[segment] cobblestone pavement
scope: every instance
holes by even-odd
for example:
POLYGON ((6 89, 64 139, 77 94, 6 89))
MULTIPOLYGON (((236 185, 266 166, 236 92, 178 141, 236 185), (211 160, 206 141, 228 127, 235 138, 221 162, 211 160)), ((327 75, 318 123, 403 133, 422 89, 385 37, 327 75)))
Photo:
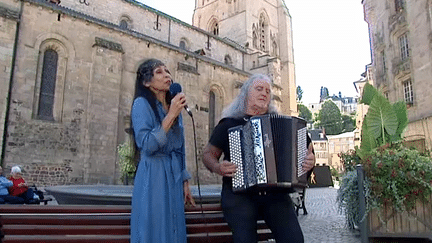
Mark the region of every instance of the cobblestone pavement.
POLYGON ((305 203, 308 214, 303 216, 303 212, 300 208, 298 218, 304 235, 305 243, 359 243, 361 242, 359 233, 346 228, 345 220, 344 216, 338 212, 338 206, 336 202, 337 193, 337 189, 331 187, 327 188, 310 188, 306 189, 305 203))

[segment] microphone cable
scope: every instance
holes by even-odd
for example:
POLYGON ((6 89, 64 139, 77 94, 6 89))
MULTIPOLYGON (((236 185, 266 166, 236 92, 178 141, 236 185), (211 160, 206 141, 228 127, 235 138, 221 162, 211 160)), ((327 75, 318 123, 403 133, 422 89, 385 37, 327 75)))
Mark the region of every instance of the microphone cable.
POLYGON ((203 202, 200 185, 199 174, 198 159, 197 148, 196 135, 195 124, 193 116, 189 112, 190 118, 191 116, 193 130, 194 140, 194 146, 196 170, 196 175, 198 194, 201 213, 204 223, 206 227, 206 234, 207 242, 209 243, 210 241, 209 237, 209 233, 207 225, 207 220, 204 214, 203 203, 203 202))

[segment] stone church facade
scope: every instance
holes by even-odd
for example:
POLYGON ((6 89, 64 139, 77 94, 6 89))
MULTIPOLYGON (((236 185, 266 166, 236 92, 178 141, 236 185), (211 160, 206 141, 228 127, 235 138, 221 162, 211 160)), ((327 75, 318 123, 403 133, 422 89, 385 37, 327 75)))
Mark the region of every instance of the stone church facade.
POLYGON ((391 102, 404 100, 407 104, 409 123, 404 135, 409 144, 422 149, 432 149, 432 76, 432 0, 424 0, 411 1, 405 0, 363 0, 365 20, 368 23, 371 43, 372 58, 373 62, 371 68, 374 86, 380 89, 391 102))
POLYGON ((184 112, 187 160, 188 168, 196 182, 197 166, 201 183, 219 183, 221 178, 208 172, 201 163, 201 152, 208 140, 211 130, 217 123, 223 108, 231 102, 248 76, 254 73, 267 73, 273 80, 274 99, 283 114, 296 115, 294 66, 291 23, 291 18, 283 1, 279 0, 256 1, 252 4, 246 0, 196 0, 193 26, 133 0, 62 0, 60 4, 52 0, 0 0, 0 73, 0 104, 1 164, 6 170, 15 165, 22 165, 27 182, 43 185, 92 184, 116 184, 121 183, 116 146, 131 139, 126 131, 129 127, 131 107, 137 68, 147 58, 157 58, 163 61, 171 71, 175 81, 182 85, 194 114, 194 121, 184 112), (195 153, 193 123, 196 129, 197 157, 195 153))

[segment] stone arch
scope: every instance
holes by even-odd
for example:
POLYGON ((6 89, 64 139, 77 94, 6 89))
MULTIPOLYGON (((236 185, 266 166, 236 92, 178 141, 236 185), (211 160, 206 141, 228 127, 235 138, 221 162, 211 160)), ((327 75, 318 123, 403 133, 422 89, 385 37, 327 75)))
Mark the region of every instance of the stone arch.
POLYGON ((74 62, 75 56, 75 49, 73 44, 65 37, 61 35, 54 33, 43 33, 36 37, 35 43, 34 43, 33 47, 38 51, 39 51, 42 43, 49 39, 53 39, 56 40, 61 43, 65 47, 68 60, 68 65, 70 65, 74 62))
POLYGON ((228 54, 226 54, 224 58, 224 63, 230 66, 234 65, 233 64, 233 62, 231 56, 228 54))
POLYGON ((212 16, 209 21, 208 24, 208 26, 207 31, 213 34, 214 35, 219 35, 219 23, 218 19, 214 16, 212 16))
POLYGON ((258 28, 258 38, 259 42, 258 44, 259 50, 263 51, 264 52, 268 52, 269 50, 269 46, 268 42, 269 38, 269 19, 268 15, 265 10, 261 10, 260 12, 259 10, 258 21, 258 25, 257 30, 258 28))
POLYGON ((120 27, 120 28, 125 29, 133 29, 133 25, 132 27, 133 22, 132 18, 125 14, 121 15, 118 22, 120 27))
POLYGON ((185 50, 189 50, 190 48, 190 42, 187 38, 183 37, 182 37, 179 42, 179 47, 185 50))
POLYGON ((209 94, 209 98, 208 102, 209 106, 209 137, 213 131, 214 128, 219 120, 221 116, 224 105, 224 100, 226 96, 225 93, 224 89, 221 85, 217 84, 211 84, 208 88, 206 92, 209 94))
POLYGON ((44 66, 45 54, 51 51, 55 52, 57 55, 57 61, 55 77, 55 86, 53 92, 52 119, 56 122, 61 122, 62 120, 63 110, 66 74, 67 74, 68 61, 70 52, 66 46, 63 42, 57 39, 53 38, 48 38, 41 42, 38 49, 39 53, 38 60, 36 78, 35 83, 33 105, 32 115, 33 119, 39 119, 39 105, 42 101, 41 100, 41 95, 42 77, 44 70, 44 66))

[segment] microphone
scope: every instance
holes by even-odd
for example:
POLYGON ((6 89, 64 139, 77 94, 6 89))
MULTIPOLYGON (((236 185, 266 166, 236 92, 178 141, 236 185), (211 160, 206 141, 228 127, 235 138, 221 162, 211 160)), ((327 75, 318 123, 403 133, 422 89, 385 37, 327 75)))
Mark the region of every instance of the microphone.
MULTIPOLYGON (((182 92, 182 88, 180 84, 178 83, 172 83, 170 86, 169 91, 171 95, 172 98, 177 95, 177 94, 182 92)), ((193 117, 191 110, 189 109, 187 105, 184 106, 184 107, 188 114, 192 117, 193 117)))

